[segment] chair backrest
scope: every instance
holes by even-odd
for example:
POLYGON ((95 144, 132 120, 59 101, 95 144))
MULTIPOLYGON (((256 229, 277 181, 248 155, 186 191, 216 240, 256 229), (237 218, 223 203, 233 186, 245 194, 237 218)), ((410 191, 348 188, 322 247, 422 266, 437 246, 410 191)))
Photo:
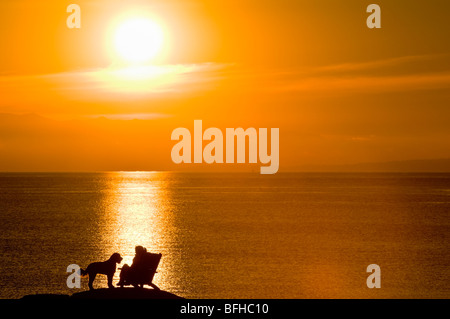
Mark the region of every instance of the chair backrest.
POLYGON ((143 264, 143 268, 145 269, 142 280, 143 280, 143 283, 149 284, 152 282, 154 275, 155 274, 160 261, 163 254, 146 253, 144 257, 143 264))

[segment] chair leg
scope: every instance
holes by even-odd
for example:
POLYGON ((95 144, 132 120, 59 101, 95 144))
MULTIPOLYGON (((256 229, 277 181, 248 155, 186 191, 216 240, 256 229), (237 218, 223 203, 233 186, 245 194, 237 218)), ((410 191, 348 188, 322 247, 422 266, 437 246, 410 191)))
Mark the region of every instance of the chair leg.
POLYGON ((155 285, 156 284, 150 283, 149 285, 156 290, 160 290, 160 288, 155 285))

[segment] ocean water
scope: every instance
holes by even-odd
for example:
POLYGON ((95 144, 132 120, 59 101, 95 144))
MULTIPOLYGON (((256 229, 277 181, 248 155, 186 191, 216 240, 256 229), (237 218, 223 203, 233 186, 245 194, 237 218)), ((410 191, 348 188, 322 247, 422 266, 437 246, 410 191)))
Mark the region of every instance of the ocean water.
MULTIPOLYGON (((281 173, 271 176, 263 176, 256 173, 238 173, 109 172, 101 173, 0 173, 0 298, 16 298, 35 293, 56 293, 69 294, 87 289, 87 278, 82 279, 81 289, 70 289, 66 287, 67 265, 77 264, 85 268, 90 262, 107 260, 114 251, 125 257, 123 263, 131 263, 136 245, 143 245, 150 251, 164 254, 154 281, 160 288, 187 298, 449 298, 450 260, 450 174, 369 174, 281 173), (375 263, 381 267, 381 289, 368 289, 366 267, 375 263)), ((106 277, 98 276, 93 286, 106 288, 106 277)), ((118 282, 118 270, 113 283, 118 282)))

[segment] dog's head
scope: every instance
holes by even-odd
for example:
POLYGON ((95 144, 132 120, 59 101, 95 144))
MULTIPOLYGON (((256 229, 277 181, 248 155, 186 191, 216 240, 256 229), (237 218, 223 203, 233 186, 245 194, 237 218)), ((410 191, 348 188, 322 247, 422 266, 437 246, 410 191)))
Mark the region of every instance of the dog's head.
POLYGON ((110 260, 114 261, 115 263, 119 263, 121 262, 123 258, 121 257, 119 253, 114 253, 110 258, 110 260))

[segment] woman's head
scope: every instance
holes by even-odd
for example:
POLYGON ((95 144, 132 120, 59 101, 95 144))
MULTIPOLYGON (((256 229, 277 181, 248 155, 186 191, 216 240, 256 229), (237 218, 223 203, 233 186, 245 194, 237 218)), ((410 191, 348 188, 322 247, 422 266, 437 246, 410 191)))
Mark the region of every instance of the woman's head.
POLYGON ((135 248, 135 252, 137 255, 142 254, 146 252, 146 249, 142 246, 136 246, 135 248))

